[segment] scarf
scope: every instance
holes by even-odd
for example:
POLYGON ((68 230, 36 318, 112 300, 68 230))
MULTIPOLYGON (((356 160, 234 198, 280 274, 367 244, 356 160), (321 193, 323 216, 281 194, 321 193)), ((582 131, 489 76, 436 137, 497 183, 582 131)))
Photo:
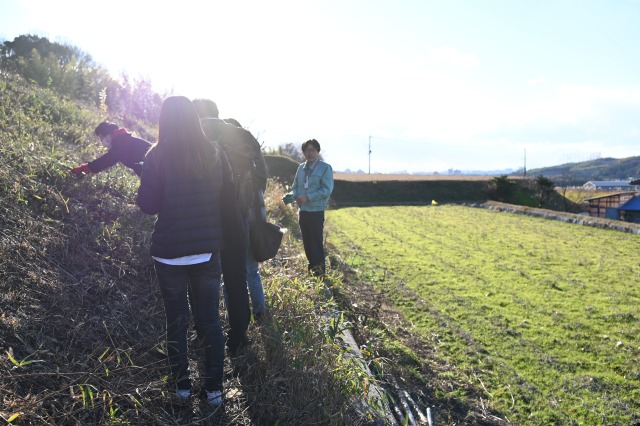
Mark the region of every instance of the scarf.
POLYGON ((129 132, 126 128, 118 128, 118 129, 113 131, 110 135, 111 139, 113 139, 118 136, 124 134, 130 135, 133 133, 129 132))

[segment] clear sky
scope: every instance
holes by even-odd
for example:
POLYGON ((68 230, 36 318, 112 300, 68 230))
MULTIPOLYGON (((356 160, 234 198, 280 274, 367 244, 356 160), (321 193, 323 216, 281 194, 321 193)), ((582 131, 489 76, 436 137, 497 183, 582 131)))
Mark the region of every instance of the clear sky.
POLYGON ((59 0, 0 0, 0 42, 24 34, 34 34, 78 47, 117 77, 124 70, 132 77, 147 77, 159 92, 211 98, 218 103, 222 118, 235 117, 269 147, 314 138, 321 143, 323 157, 337 170, 360 170, 376 172, 516 169, 526 164, 528 169, 604 157, 623 158, 640 154, 640 0, 277 0, 191 1, 169 2, 136 0, 103 2, 59 0))

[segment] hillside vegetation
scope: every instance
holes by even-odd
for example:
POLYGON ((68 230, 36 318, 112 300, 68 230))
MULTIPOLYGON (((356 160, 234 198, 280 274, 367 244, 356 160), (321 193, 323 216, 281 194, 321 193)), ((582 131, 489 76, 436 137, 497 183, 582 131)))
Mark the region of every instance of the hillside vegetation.
POLYGON ((291 186, 293 182, 293 178, 297 170, 299 163, 288 157, 280 155, 264 155, 269 172, 270 177, 285 186, 291 186))
MULTIPOLYGON (((196 402, 189 408, 172 406, 165 383, 164 314, 148 248, 153 218, 142 214, 133 202, 139 179, 122 166, 80 178, 69 174, 69 167, 97 157, 102 150, 92 132, 104 111, 90 103, 75 102, 49 89, 40 88, 14 74, 3 72, 0 79, 0 395, 0 419, 11 424, 341 424, 362 424, 376 415, 362 408, 372 382, 362 371, 341 362, 344 348, 331 328, 331 316, 325 314, 336 310, 335 302, 326 296, 324 283, 307 277, 296 229, 294 211, 280 202, 284 190, 271 181, 266 202, 270 219, 290 229, 278 257, 262 265, 269 314, 262 324, 252 324, 248 333, 252 344, 240 357, 225 360, 225 409, 211 412, 196 402)), ((141 123, 140 132, 155 133, 153 125, 141 123)), ((194 365, 200 362, 198 349, 191 354, 194 365)))
POLYGON ((133 127, 132 123, 139 121, 153 123, 157 121, 163 96, 153 91, 149 80, 142 78, 132 78, 124 72, 118 79, 111 76, 106 69, 95 63, 89 54, 73 46, 50 41, 46 38, 35 35, 21 35, 10 41, 4 41, 0 46, 0 69, 6 73, 18 75, 43 88, 47 88, 61 96, 85 102, 90 105, 100 105, 104 116, 108 115, 120 117, 126 127, 133 127))

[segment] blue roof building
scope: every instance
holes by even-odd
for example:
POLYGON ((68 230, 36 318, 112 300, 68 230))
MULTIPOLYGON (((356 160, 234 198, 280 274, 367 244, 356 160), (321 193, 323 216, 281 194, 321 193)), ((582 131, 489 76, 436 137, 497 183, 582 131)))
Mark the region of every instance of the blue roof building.
POLYGON ((640 223, 640 196, 635 196, 619 207, 618 209, 620 217, 620 220, 623 220, 627 222, 640 223))
POLYGON ((635 192, 619 192, 600 196, 588 198, 584 199, 588 204, 589 216, 606 218, 616 220, 620 220, 620 207, 624 205, 634 198, 637 198, 635 192))

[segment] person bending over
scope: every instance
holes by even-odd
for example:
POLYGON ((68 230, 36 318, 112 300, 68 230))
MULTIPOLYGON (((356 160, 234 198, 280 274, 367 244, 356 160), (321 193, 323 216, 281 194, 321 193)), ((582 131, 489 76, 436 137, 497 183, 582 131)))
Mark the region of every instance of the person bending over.
POLYGON ((140 177, 142 170, 142 163, 146 153, 151 148, 151 143, 143 139, 132 136, 131 132, 124 128, 119 128, 116 124, 106 121, 99 124, 95 129, 95 133, 99 138, 103 146, 109 149, 105 154, 94 160, 71 169, 71 173, 78 175, 94 173, 97 173, 107 169, 119 162, 131 169, 140 177))

